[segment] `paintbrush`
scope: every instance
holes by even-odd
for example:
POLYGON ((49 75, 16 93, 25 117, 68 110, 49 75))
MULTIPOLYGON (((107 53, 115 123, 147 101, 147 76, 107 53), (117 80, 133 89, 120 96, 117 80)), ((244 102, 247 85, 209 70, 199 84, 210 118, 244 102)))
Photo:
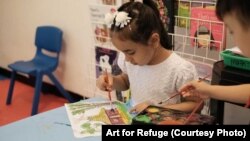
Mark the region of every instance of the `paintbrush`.
MULTIPOLYGON (((181 92, 179 92, 177 93, 166 99, 165 99, 158 103, 159 104, 161 104, 175 97, 176 96, 181 95, 181 92)), ((200 82, 204 80, 206 80, 206 78, 207 78, 211 75, 209 74, 204 77, 198 80, 198 82, 200 82)))
POLYGON ((157 104, 161 104, 169 100, 178 95, 181 95, 181 93, 177 93, 168 98, 163 100, 157 104))
POLYGON ((204 101, 202 99, 200 102, 194 109, 185 121, 184 125, 185 123, 185 125, 189 122, 191 118, 194 114, 195 113, 196 113, 199 108, 204 101))
MULTIPOLYGON (((105 89, 108 91, 108 95, 110 102, 111 111, 114 111, 112 104, 111 93, 109 89, 107 88, 105 89)), ((109 81, 107 69, 105 69, 105 78, 104 78, 106 83, 110 84, 109 83, 109 81)))

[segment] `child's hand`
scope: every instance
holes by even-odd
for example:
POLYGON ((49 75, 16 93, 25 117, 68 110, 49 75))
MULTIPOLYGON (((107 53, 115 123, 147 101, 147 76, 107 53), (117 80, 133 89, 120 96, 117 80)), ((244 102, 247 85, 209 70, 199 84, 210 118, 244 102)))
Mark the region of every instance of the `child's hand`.
POLYGON ((208 98, 208 90, 210 86, 211 85, 209 85, 204 82, 202 82, 195 80, 193 81, 192 81, 183 86, 180 90, 181 93, 183 97, 187 97, 192 96, 200 97, 200 98, 204 99, 208 98))
POLYGON ((137 114, 141 112, 152 103, 148 101, 144 102, 143 102, 139 104, 138 104, 131 109, 130 112, 130 113, 135 114, 137 114))
POLYGON ((113 79, 112 75, 108 74, 103 74, 99 76, 96 82, 97 86, 100 90, 107 91, 112 91, 113 89, 112 85, 113 87, 113 79))

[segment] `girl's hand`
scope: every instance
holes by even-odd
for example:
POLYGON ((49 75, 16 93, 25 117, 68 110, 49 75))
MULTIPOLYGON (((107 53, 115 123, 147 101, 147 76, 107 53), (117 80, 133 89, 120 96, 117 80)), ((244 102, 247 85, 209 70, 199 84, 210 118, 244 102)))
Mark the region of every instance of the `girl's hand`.
POLYGON ((112 75, 107 73, 108 74, 104 74, 100 75, 96 81, 96 84, 99 89, 105 91, 112 91, 113 89, 113 79, 112 75))

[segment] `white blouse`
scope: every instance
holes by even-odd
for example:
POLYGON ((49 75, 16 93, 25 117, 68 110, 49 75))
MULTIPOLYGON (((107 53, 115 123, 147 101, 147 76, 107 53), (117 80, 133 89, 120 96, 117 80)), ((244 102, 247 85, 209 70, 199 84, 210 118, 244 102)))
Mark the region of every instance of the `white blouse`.
MULTIPOLYGON (((176 53, 172 52, 170 56, 164 61, 158 64, 154 65, 146 65, 142 66, 134 65, 130 63, 125 61, 125 57, 123 53, 119 53, 118 64, 122 71, 128 75, 129 80, 130 84, 131 96, 131 102, 132 106, 146 101, 150 101, 156 104, 160 102, 160 101, 169 97, 176 93, 180 88, 185 83, 198 78, 197 72, 194 65, 186 60, 177 55, 176 53)), ((180 96, 177 96, 166 102, 170 104, 180 103, 180 96)))

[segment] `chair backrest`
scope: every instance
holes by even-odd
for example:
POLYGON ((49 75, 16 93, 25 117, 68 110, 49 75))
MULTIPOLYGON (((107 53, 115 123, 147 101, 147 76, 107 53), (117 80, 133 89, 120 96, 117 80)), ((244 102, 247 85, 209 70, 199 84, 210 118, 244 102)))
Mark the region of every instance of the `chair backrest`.
POLYGON ((43 64, 43 68, 44 67, 50 68, 46 70, 49 72, 54 71, 57 67, 58 66, 59 56, 62 46, 62 37, 63 33, 62 30, 57 27, 53 26, 41 26, 37 27, 35 39, 35 44, 37 48, 35 58, 34 56, 33 61, 37 64, 43 64))
POLYGON ((35 40, 35 44, 38 49, 38 50, 43 49, 53 52, 59 53, 61 51, 62 43, 62 37, 63 33, 62 30, 57 27, 53 26, 41 26, 37 27, 35 40))

